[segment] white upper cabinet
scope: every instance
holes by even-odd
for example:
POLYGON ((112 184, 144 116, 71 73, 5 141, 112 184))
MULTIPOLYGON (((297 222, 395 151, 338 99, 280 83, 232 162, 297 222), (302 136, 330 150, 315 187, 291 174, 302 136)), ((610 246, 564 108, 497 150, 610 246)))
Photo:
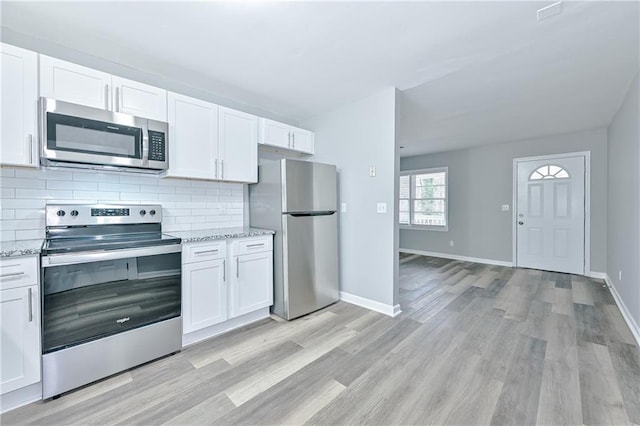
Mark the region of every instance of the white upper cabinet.
POLYGON ((218 106, 214 104, 175 93, 169 92, 168 97, 169 151, 169 169, 166 176, 206 179, 217 179, 219 166, 218 151, 218 106))
POLYGON ((5 44, 0 44, 1 59, 0 64, 1 85, 0 96, 0 164, 34 167, 38 167, 38 152, 36 143, 38 86, 37 75, 37 53, 5 44))
POLYGON ((264 118, 259 118, 259 143, 263 145, 275 148, 280 148, 304 154, 314 154, 314 136, 313 132, 268 119, 264 118))
POLYGON ((167 91, 156 87, 114 76, 112 78, 114 111, 148 118, 160 121, 167 121, 167 91))
POLYGON ((253 183, 257 182, 257 151, 258 129, 258 118, 253 115, 224 107, 219 107, 219 138, 220 176, 222 180, 231 181, 253 183))
POLYGON ((313 132, 306 130, 294 127, 291 128, 292 149, 303 153, 310 154, 314 154, 314 136, 313 132))
POLYGON ((92 107, 120 112, 161 121, 167 121, 167 91, 159 88, 126 79, 86 67, 46 56, 40 54, 40 90, 41 96, 92 107))
POLYGON ((111 75, 103 72, 43 55, 40 55, 40 96, 107 110, 111 108, 111 75))

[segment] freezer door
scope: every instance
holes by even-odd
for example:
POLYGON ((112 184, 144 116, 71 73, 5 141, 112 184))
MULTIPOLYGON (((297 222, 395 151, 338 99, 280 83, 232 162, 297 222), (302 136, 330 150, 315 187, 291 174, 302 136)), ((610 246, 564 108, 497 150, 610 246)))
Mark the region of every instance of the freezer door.
POLYGON ((282 208, 284 213, 299 212, 337 211, 337 189, 336 166, 332 165, 289 159, 284 159, 282 163, 282 179, 283 187, 282 208))
POLYGON ((292 319, 319 309, 337 301, 339 288, 338 273, 337 214, 332 214, 311 216, 283 215, 283 235, 284 291, 285 319, 292 319))

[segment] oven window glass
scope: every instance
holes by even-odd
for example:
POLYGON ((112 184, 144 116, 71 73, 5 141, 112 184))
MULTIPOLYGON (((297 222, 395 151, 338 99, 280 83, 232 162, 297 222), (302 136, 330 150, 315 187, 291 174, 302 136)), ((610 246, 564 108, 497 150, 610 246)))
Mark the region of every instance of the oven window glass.
POLYGON ((141 150, 142 130, 136 127, 124 126, 52 113, 48 113, 47 124, 47 147, 50 149, 90 154, 105 155, 128 158, 141 158, 141 150))
POLYGON ((181 316, 181 257, 180 253, 158 255, 44 268, 43 285, 43 353, 48 353, 171 318, 181 316))

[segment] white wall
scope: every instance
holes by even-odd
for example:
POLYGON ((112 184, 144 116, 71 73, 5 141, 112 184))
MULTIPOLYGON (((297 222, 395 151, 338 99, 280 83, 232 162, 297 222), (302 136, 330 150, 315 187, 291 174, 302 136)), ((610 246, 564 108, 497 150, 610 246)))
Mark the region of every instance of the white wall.
POLYGON ((449 170, 449 232, 401 229, 400 234, 400 248, 479 258, 512 263, 512 211, 501 212, 501 204, 512 204, 513 184, 513 158, 582 151, 591 151, 591 271, 602 272, 606 271, 607 206, 607 139, 606 128, 587 131, 492 145, 401 159, 401 170, 408 170, 447 166, 449 170), (449 241, 454 241, 454 247, 450 246, 449 241))
POLYGON ((305 122, 303 126, 315 131, 316 143, 315 154, 311 161, 337 164, 339 176, 339 203, 347 203, 347 212, 339 215, 340 279, 341 291, 389 306, 395 306, 398 302, 394 298, 394 288, 397 282, 397 239, 395 239, 397 213, 395 207, 398 174, 395 140, 396 88, 389 88, 305 122), (387 203, 388 213, 376 214, 376 205, 380 202, 387 203), (369 166, 376 166, 376 177, 369 177, 369 166))
POLYGON ((609 162, 608 185, 608 231, 607 246, 608 252, 607 273, 626 308, 635 321, 636 325, 640 324, 640 134, 639 77, 636 75, 621 106, 608 129, 608 156, 609 162), (619 279, 619 270, 623 275, 619 279))
POLYGON ((44 208, 46 203, 138 203, 161 204, 163 208, 163 228, 164 232, 234 227, 243 225, 243 185, 184 179, 169 178, 121 172, 101 172, 67 169, 37 169, 0 167, 0 241, 44 238, 44 208))

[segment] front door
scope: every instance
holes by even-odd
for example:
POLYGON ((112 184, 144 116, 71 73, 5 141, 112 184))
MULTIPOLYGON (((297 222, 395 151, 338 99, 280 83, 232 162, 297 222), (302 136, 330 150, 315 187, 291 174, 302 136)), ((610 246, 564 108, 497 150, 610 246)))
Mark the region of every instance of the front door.
POLYGON ((548 157, 544 159, 517 160, 517 185, 516 266, 577 274, 585 274, 585 155, 567 157, 548 157))

